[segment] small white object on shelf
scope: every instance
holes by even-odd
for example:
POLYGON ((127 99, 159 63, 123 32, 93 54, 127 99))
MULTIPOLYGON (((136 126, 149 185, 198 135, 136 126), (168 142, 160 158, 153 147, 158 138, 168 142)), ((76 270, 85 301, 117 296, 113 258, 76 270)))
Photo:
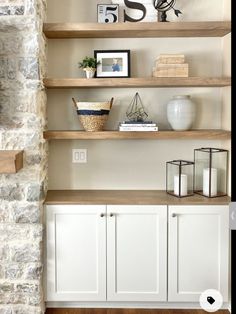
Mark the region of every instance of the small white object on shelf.
POLYGON ((119 4, 98 4, 97 9, 97 17, 98 23, 117 23, 119 20, 119 4))
POLYGON ((158 131, 158 127, 156 126, 153 127, 149 126, 119 126, 119 131, 138 131, 142 132, 145 131, 149 132, 158 131))
MULTIPOLYGON (((181 174, 181 181, 180 192, 180 196, 184 196, 188 195, 187 182, 187 175, 183 174, 181 174)), ((180 177, 179 175, 175 175, 174 178, 174 194, 178 196, 179 196, 179 181, 180 177)))
POLYGON ((178 96, 173 96, 173 98, 168 102, 167 107, 167 118, 173 130, 178 131, 185 131, 191 129, 192 126, 195 120, 196 114, 196 108, 195 104, 191 99, 189 95, 176 95, 178 96))
MULTIPOLYGON (((210 168, 205 168, 203 171, 203 195, 208 196, 209 198, 210 194, 210 189, 209 184, 210 180, 209 175, 210 177, 210 168)), ((211 168, 211 197, 213 196, 217 196, 217 169, 215 168, 211 168)))
POLYGON ((135 124, 137 123, 120 123, 119 127, 120 126, 122 126, 129 127, 127 126, 132 127, 142 127, 140 126, 145 127, 155 127, 158 125, 155 123, 144 123, 146 122, 142 123, 143 124, 139 123, 135 124))
MULTIPOLYGON (((142 15, 142 11, 140 10, 135 9, 127 7, 124 2, 124 0, 112 0, 112 4, 119 4, 119 22, 124 22, 124 10, 125 10, 127 15, 134 19, 140 19, 142 15)), ((140 21, 138 22, 158 22, 158 16, 156 11, 153 5, 153 0, 143 0, 138 2, 145 6, 146 10, 146 16, 140 21)), ((130 1, 133 2, 135 1, 130 1)))
POLYGON ((86 78, 89 79, 93 78, 95 75, 96 69, 90 68, 86 68, 82 70, 86 73, 86 78))

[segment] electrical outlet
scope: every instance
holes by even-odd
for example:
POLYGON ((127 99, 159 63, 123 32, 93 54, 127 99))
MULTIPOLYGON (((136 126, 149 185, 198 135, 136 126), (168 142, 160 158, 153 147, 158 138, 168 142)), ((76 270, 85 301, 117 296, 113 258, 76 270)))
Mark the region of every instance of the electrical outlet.
POLYGON ((73 149, 72 152, 72 162, 75 163, 87 163, 87 149, 73 149))

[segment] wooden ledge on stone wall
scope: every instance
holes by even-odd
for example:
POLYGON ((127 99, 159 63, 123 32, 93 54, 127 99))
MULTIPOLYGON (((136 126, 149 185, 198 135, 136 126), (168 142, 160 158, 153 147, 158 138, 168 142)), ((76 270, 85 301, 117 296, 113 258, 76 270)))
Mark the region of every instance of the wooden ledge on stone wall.
POLYGON ((22 167, 23 169, 23 151, 17 150, 0 150, 0 173, 3 174, 12 174, 17 173, 22 167))

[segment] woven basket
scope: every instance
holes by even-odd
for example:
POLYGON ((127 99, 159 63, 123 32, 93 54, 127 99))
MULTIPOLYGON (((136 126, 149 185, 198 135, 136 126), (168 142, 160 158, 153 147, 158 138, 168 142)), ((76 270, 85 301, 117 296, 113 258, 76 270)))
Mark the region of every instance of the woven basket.
POLYGON ((82 125, 86 132, 87 131, 92 132, 103 131, 104 126, 106 121, 107 121, 109 113, 113 103, 113 99, 112 97, 111 101, 105 102, 76 102, 74 98, 72 98, 74 104, 76 108, 79 119, 82 125))

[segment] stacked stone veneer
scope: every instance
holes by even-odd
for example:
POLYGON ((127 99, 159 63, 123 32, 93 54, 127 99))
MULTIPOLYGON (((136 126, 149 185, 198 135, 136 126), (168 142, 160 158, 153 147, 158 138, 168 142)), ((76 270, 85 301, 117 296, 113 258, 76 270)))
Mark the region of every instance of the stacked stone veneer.
POLYGON ((21 314, 44 313, 43 299, 42 278, 43 265, 42 260, 42 238, 43 230, 42 223, 43 204, 46 188, 47 166, 47 145, 43 138, 43 133, 46 123, 46 97, 42 82, 45 66, 45 42, 42 32, 42 26, 45 10, 45 0, 0 0, 0 150, 24 150, 24 168, 16 174, 6 175, 0 173, 0 314, 21 314))

